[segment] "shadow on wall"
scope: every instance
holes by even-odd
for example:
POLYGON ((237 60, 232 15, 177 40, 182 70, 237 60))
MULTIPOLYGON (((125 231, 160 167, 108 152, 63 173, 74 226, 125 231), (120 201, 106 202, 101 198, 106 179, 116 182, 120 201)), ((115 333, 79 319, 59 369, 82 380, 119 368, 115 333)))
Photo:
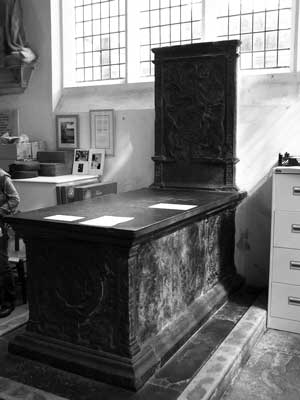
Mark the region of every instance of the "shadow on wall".
POLYGON ((267 286, 268 282, 270 242, 271 222, 272 175, 272 171, 261 180, 257 186, 242 203, 237 209, 236 220, 236 240, 235 263, 240 274, 246 279, 247 283, 254 286, 263 287, 267 286))
POLYGON ((268 286, 270 245, 272 190, 272 169, 277 163, 278 153, 288 152, 294 154, 300 154, 300 136, 299 132, 300 120, 300 107, 298 78, 290 74, 279 76, 272 76, 263 80, 256 77, 246 78, 240 82, 239 102, 237 128, 237 153, 240 161, 237 165, 237 184, 240 189, 248 191, 248 196, 238 208, 236 220, 236 246, 235 259, 238 272, 246 278, 248 284, 261 287, 268 286))

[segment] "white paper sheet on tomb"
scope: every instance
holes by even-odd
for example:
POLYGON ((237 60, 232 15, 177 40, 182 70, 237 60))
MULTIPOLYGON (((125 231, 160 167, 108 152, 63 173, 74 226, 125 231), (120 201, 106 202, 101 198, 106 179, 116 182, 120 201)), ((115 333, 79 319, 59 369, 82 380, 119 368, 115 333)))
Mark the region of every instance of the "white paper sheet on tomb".
POLYGON ((121 223, 123 223, 135 219, 132 217, 126 217, 108 216, 101 216, 103 217, 96 218, 89 220, 85 220, 87 221, 80 222, 80 224, 87 225, 96 226, 111 227, 121 223))
POLYGON ((73 222, 85 218, 83 217, 76 216, 64 215, 51 215, 53 216, 44 217, 44 219, 54 220, 58 221, 62 221, 73 222))
POLYGON ((183 210, 181 211, 189 210, 198 206, 194 205, 177 204, 165 203, 159 203, 148 207, 151 208, 163 209, 178 210, 183 210))

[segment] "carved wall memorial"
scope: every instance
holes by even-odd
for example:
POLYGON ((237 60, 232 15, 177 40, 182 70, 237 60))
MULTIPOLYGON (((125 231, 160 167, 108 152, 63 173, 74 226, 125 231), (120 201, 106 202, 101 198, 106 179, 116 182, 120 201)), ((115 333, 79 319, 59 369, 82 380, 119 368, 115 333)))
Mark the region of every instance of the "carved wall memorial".
POLYGON ((0 95, 13 94, 22 93, 27 87, 36 62, 37 57, 27 42, 23 22, 23 10, 20 0, 0 0, 0 95))

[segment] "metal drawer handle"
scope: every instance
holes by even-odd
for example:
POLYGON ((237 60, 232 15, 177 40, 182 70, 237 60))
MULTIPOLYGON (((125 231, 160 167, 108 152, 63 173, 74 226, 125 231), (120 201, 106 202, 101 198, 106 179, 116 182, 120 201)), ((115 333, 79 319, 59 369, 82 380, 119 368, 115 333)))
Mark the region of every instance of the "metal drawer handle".
POLYGON ((300 195, 300 187, 295 186, 294 188, 293 186, 293 195, 298 196, 300 195))
POLYGON ((300 298, 292 297, 288 297, 288 303, 289 305, 300 306, 300 298))
POLYGON ((296 261, 290 261, 290 269, 293 270, 300 270, 300 262, 296 261))
POLYGON ((292 232, 295 233, 300 233, 300 225, 298 224, 292 224, 292 232))

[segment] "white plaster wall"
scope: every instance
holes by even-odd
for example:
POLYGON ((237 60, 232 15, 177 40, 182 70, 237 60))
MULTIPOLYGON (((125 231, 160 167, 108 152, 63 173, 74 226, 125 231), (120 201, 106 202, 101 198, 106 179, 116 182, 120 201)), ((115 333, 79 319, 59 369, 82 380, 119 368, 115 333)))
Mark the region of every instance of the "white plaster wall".
POLYGON ((154 164, 151 158, 154 154, 154 100, 153 83, 153 84, 100 86, 89 88, 66 89, 59 104, 56 109, 56 113, 64 114, 69 113, 78 113, 80 120, 80 146, 89 148, 91 142, 90 137, 89 110, 111 109, 115 110, 115 156, 111 157, 106 157, 103 181, 113 180, 118 182, 118 192, 137 189, 151 185, 154 180, 154 164))

